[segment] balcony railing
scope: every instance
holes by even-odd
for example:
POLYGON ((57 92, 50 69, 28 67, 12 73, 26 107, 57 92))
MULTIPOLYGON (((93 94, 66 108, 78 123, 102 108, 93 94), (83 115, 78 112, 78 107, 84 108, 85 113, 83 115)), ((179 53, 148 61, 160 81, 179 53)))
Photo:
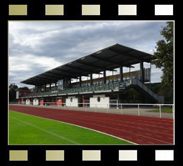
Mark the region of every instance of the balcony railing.
POLYGON ((98 91, 113 90, 117 89, 115 90, 125 89, 126 85, 125 87, 125 82, 113 82, 115 83, 103 84, 98 85, 86 86, 80 87, 70 88, 63 90, 59 92, 60 94, 69 93, 76 93, 85 92, 98 91))
POLYGON ((125 89, 126 85, 125 82, 122 82, 118 81, 120 82, 115 82, 106 84, 102 84, 89 86, 83 86, 79 87, 69 88, 62 90, 56 90, 48 91, 37 93, 27 94, 22 97, 25 97, 37 96, 43 97, 49 95, 49 96, 51 95, 64 94, 75 93, 90 92, 101 91, 114 90, 118 90, 125 89))

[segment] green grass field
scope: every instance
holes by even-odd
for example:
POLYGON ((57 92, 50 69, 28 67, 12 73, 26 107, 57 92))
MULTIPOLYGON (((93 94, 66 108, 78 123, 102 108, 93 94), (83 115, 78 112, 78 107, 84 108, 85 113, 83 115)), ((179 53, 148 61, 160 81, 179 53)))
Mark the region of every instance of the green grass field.
POLYGON ((9 145, 92 145, 120 145, 124 145, 133 144, 123 140, 88 129, 68 124, 61 122, 43 118, 24 114, 12 111, 9 111, 9 145))
MULTIPOLYGON (((162 108, 161 111, 163 113, 172 113, 173 109, 172 111, 172 108, 162 108)), ((147 112, 159 112, 159 109, 155 110, 152 110, 147 112)))

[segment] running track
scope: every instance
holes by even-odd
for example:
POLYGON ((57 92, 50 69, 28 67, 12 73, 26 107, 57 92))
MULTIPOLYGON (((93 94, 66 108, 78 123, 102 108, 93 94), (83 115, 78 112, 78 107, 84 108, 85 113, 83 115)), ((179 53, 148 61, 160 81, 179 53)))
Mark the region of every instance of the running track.
POLYGON ((103 132, 138 144, 146 145, 155 144, 162 145, 173 144, 173 120, 171 119, 160 118, 148 117, 138 116, 126 115, 112 114, 89 112, 79 111, 63 110, 50 108, 30 107, 23 106, 9 105, 9 110, 15 111, 28 114, 56 120, 69 123, 74 124, 85 127, 103 132))

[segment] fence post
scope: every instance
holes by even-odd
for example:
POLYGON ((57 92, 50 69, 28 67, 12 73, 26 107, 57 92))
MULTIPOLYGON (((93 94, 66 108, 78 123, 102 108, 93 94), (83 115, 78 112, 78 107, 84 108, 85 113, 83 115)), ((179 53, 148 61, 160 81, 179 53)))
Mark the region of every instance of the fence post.
POLYGON ((174 104, 172 104, 172 108, 173 118, 174 120, 174 104))
POLYGON ((138 116, 140 116, 140 112, 139 105, 138 103, 138 116))
POLYGON ((160 119, 162 117, 161 112, 161 103, 159 106, 160 114, 160 119))
POLYGON ((121 114, 123 114, 122 109, 122 103, 121 106, 121 114))
POLYGON ((108 112, 108 103, 107 105, 107 114, 108 112))

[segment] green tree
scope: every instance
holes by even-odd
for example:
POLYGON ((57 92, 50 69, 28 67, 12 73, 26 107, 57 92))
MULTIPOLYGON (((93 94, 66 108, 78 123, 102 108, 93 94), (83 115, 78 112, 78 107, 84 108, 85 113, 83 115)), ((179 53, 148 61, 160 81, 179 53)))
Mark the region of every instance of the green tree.
POLYGON ((163 40, 159 40, 157 43, 156 50, 153 55, 155 59, 152 63, 156 65, 157 68, 162 68, 163 73, 162 78, 162 85, 165 87, 173 88, 173 22, 167 22, 165 28, 164 26, 160 32, 160 33, 164 38, 163 40))
POLYGON ((16 98, 16 89, 19 87, 13 83, 9 85, 9 101, 10 101, 16 98))
POLYGON ((19 87, 19 90, 29 90, 29 88, 27 87, 19 87))

